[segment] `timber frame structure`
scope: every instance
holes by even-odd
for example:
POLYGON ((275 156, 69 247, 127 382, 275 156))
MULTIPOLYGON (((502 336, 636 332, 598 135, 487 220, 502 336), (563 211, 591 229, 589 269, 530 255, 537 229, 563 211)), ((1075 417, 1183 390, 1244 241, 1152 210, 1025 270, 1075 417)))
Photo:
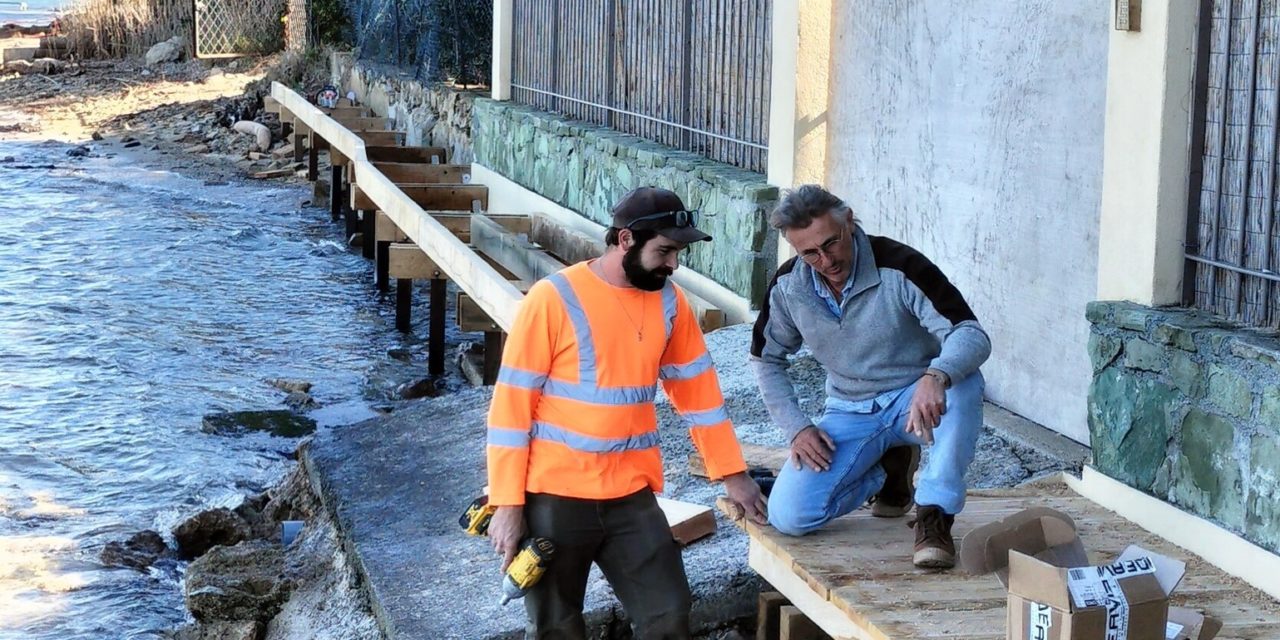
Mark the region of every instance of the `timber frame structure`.
MULTIPOLYGON (((374 285, 385 293, 396 280, 396 328, 409 332, 413 280, 430 280, 429 372, 436 376, 444 371, 446 282, 452 280, 457 287, 457 322, 463 331, 486 333, 483 382, 491 385, 496 378, 504 334, 512 325, 519 302, 532 283, 575 262, 601 255, 604 242, 558 225, 552 218, 539 215, 507 215, 488 212, 488 188, 471 182, 471 165, 448 164, 443 148, 402 146, 404 133, 388 130, 390 121, 373 116, 363 107, 346 104, 330 109, 319 108, 280 83, 274 83, 265 107, 291 126, 295 161, 306 156, 308 179, 319 178, 319 152, 327 149, 330 160, 330 210, 333 221, 345 219, 348 237, 359 235, 364 256, 375 261, 374 285)), ((725 313, 686 289, 686 294, 705 331, 725 325, 725 313)))

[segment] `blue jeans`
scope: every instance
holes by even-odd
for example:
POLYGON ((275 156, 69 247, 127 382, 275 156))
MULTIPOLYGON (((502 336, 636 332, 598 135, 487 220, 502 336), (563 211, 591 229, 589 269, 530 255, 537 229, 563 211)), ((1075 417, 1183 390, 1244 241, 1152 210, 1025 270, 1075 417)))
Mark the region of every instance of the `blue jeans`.
MULTIPOLYGON (((886 475, 879 462, 889 448, 902 445, 925 445, 920 438, 906 431, 910 404, 916 384, 871 399, 857 402, 828 398, 823 416, 816 425, 829 434, 836 446, 830 470, 819 472, 806 467, 797 470, 790 460, 779 473, 769 498, 768 509, 770 525, 786 535, 803 535, 862 506, 883 487, 886 475)), ((955 515, 963 509, 966 493, 966 472, 974 456, 977 439, 982 428, 984 379, 979 371, 956 382, 946 392, 946 409, 937 428, 915 490, 916 504, 940 506, 945 513, 955 515)))

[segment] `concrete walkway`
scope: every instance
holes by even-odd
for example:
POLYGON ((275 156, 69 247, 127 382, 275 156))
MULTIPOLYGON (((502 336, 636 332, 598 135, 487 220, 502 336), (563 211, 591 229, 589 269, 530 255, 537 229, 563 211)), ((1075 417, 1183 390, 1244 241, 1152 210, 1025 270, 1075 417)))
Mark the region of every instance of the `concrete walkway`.
MULTIPOLYGON (((391 638, 522 638, 525 616, 520 603, 499 607, 499 563, 485 540, 464 536, 457 518, 486 483, 483 451, 485 416, 490 396, 488 389, 472 389, 447 397, 425 400, 388 417, 319 432, 302 454, 302 462, 326 507, 332 512, 385 634, 391 638)), ((761 582, 746 565, 747 538, 738 528, 721 519, 718 533, 685 549, 684 560, 694 594, 696 631, 706 631, 753 613, 761 582)), ((782 445, 781 436, 769 423, 746 360, 751 328, 742 324, 712 333, 706 338, 721 378, 727 409, 742 440, 765 445, 782 445)), ((971 476, 977 486, 1007 486, 1067 465, 989 433, 984 434, 971 476)), ((720 488, 687 473, 687 458, 692 449, 676 415, 660 394, 658 409, 668 497, 712 506, 720 488)), ((586 608, 590 625, 602 638, 623 626, 621 608, 598 571, 590 580, 586 608)), ((793 368, 804 407, 813 414, 821 408, 823 371, 811 358, 801 358, 793 368)))

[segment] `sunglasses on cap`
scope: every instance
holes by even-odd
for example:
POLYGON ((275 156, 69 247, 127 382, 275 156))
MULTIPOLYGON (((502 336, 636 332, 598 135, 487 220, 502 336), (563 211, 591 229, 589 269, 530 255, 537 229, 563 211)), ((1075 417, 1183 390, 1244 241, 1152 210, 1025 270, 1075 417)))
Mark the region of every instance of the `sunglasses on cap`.
POLYGON ((678 210, 648 215, 636 219, 627 224, 625 228, 634 230, 635 225, 642 222, 653 222, 653 224, 646 224, 645 228, 668 228, 673 227, 677 228, 696 227, 699 213, 697 210, 678 210))

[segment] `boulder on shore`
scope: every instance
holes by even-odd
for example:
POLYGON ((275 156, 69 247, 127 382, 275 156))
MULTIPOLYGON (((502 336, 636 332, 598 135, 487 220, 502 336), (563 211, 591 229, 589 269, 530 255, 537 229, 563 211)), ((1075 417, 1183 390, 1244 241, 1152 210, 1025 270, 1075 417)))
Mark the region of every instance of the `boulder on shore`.
POLYGON ((180 556, 184 559, 194 559, 202 556, 215 546, 230 546, 251 538, 253 533, 251 526, 238 513, 226 508, 218 508, 202 512, 180 524, 173 532, 180 556))
POLYGON ((160 534, 150 530, 145 530, 133 535, 125 542, 114 541, 107 544, 101 553, 100 560, 105 566, 126 567, 144 571, 158 560, 168 554, 169 550, 160 534))
POLYGON ((154 66, 166 62, 175 62, 180 60, 185 50, 185 37, 178 35, 152 46, 145 55, 145 61, 148 66, 154 66))
POLYGON ((282 549, 277 545, 261 541, 250 541, 227 547, 217 547, 191 564, 186 574, 184 592, 187 607, 198 621, 268 621, 276 615, 287 599, 292 586, 285 575, 285 562, 282 549))
POLYGON ((314 420, 290 410, 264 410, 262 411, 248 411, 228 412, 206 415, 203 419, 202 428, 204 432, 216 435, 238 435, 252 431, 264 431, 282 437, 299 437, 313 433, 317 425, 314 420))
POLYGON ((261 636, 264 625, 257 621, 215 621, 215 622, 191 624, 166 634, 167 640, 258 640, 261 636))

